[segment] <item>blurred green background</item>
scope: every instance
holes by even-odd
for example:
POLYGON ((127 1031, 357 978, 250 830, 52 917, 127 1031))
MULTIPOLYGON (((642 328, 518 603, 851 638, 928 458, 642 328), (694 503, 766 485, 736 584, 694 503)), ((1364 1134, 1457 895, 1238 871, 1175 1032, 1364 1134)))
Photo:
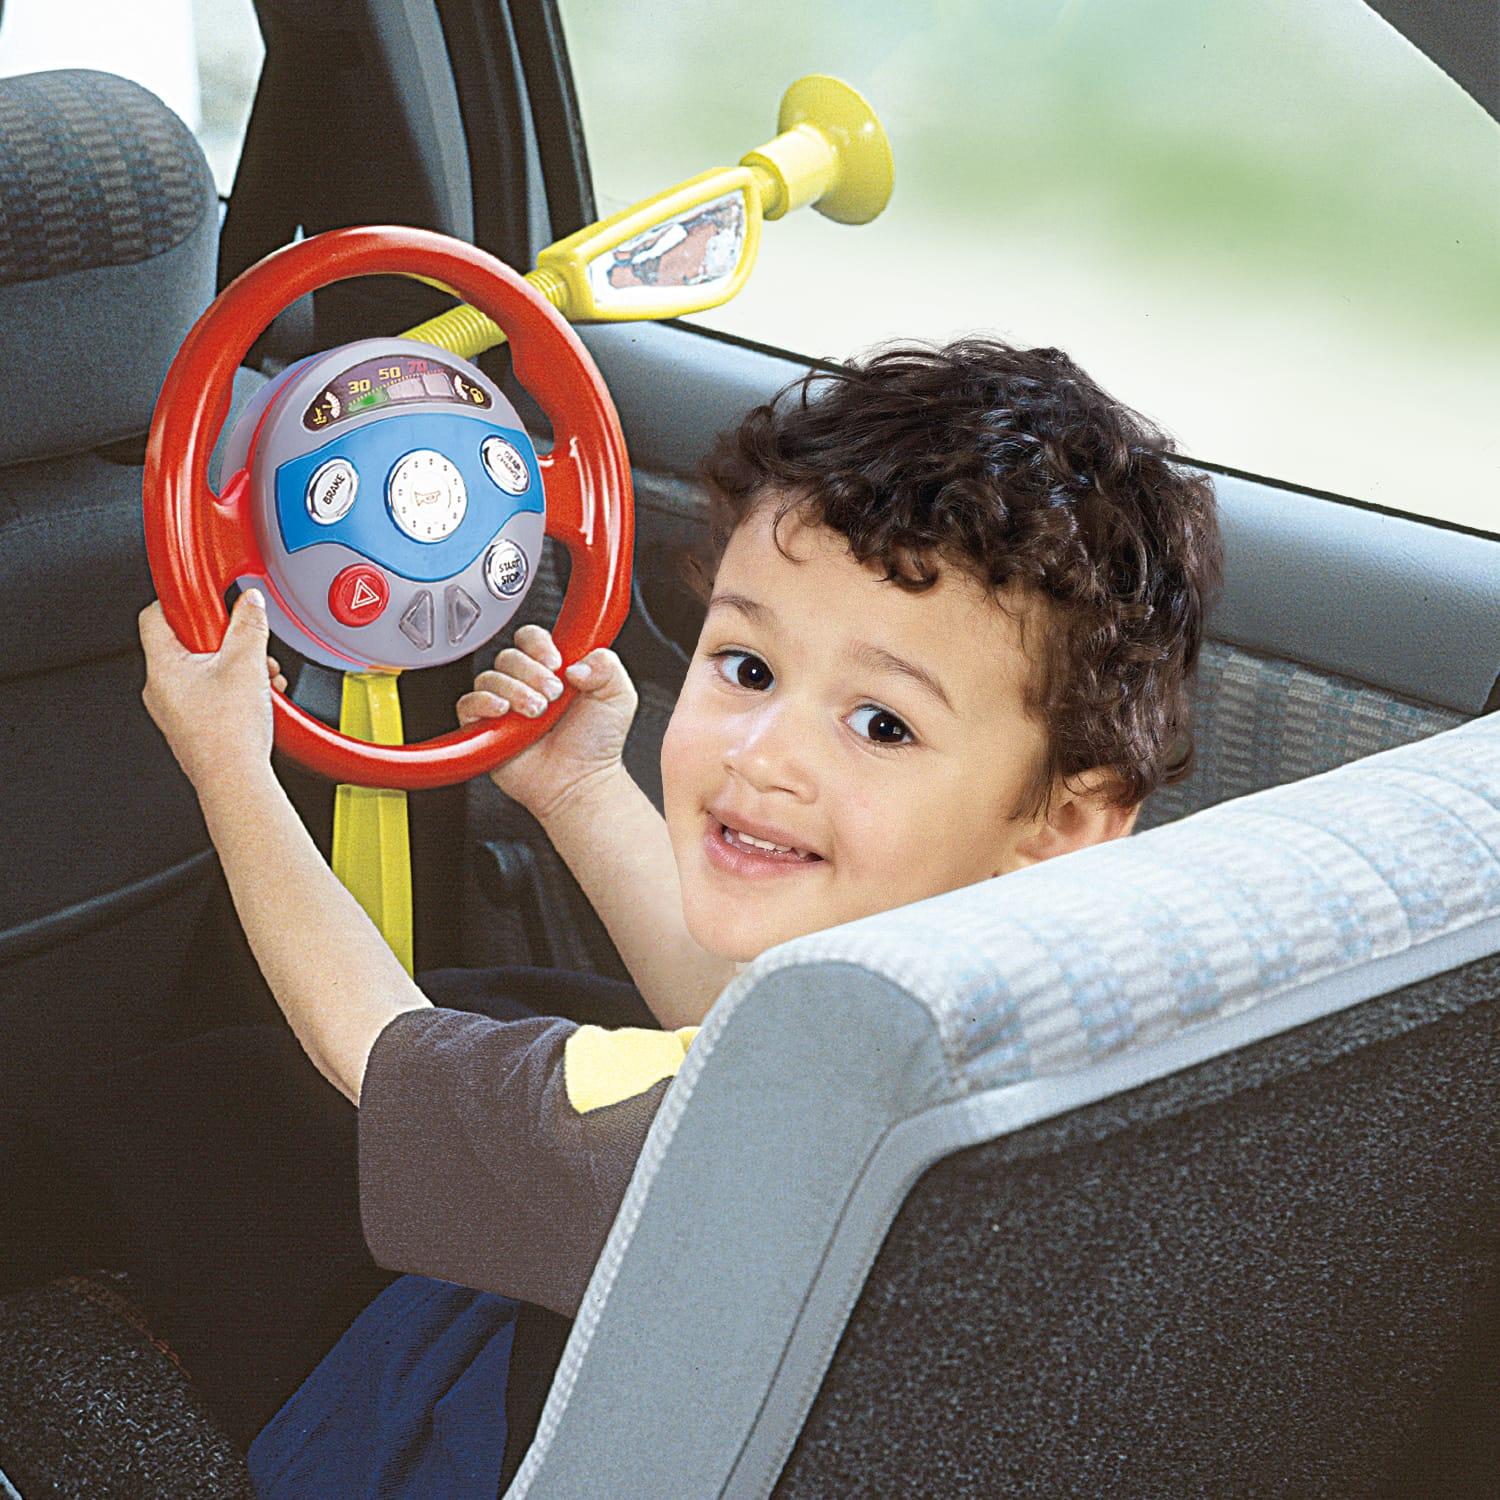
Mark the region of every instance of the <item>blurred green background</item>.
POLYGON ((800 74, 829 71, 857 86, 877 109, 892 139, 898 182, 887 213, 867 227, 838 226, 807 210, 767 227, 755 276, 737 301, 695 320, 797 352, 840 359, 889 336, 945 337, 971 328, 1064 348, 1110 390, 1164 426, 1188 454, 1224 465, 1494 531, 1500 522, 1500 125, 1360 0, 938 0, 904 4, 822 0, 560 1, 601 214, 711 166, 729 164, 774 133, 780 94, 800 74))
MULTIPOLYGON (((1165 428, 1190 457, 1500 533, 1500 125, 1360 0, 664 0, 560 0, 601 214, 621 208, 708 167, 730 164, 774 134, 780 95, 795 78, 815 70, 840 75, 865 93, 887 125, 896 158, 897 187, 887 212, 866 227, 836 225, 807 209, 766 228, 758 267, 740 298, 696 321, 800 353, 843 359, 887 337, 944 338, 971 328, 1065 349, 1107 388, 1165 428)), ((95 65, 142 78, 197 127, 223 189, 230 187, 261 58, 251 0, 145 0, 124 11, 111 0, 9 0, 0 47, 33 47, 14 67, 95 65)))

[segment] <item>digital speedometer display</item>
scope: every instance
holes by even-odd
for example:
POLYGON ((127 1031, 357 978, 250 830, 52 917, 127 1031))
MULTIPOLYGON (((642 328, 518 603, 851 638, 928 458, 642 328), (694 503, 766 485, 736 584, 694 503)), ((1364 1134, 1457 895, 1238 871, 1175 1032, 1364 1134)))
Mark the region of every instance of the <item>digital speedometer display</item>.
POLYGON ((483 410, 493 405, 489 393, 460 372, 433 358, 403 354, 369 359, 351 367, 329 382, 305 411, 301 422, 309 431, 321 431, 350 418, 375 409, 408 402, 443 402, 483 410))

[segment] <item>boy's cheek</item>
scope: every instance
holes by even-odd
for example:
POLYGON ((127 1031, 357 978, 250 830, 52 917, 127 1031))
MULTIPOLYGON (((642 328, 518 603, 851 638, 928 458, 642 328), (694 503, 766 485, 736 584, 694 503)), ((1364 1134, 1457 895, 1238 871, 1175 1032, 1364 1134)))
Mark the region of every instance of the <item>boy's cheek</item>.
POLYGON ((691 709, 681 697, 663 736, 660 758, 664 800, 669 806, 682 799, 690 798, 697 789, 695 784, 701 775, 706 751, 705 738, 691 709))

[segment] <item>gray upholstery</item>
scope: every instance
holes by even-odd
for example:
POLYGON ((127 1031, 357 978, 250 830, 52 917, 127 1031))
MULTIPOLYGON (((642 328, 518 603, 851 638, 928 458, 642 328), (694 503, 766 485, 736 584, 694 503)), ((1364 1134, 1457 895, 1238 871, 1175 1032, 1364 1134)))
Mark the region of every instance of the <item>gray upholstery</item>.
MULTIPOLYGON (((0 1023, 0 1095, 46 1097, 53 1081, 141 1049, 211 1015, 222 996, 200 993, 186 1012, 174 990, 217 868, 193 793, 144 708, 136 614, 155 594, 145 556, 142 513, 143 445, 162 377, 180 342, 213 294, 218 205, 207 165, 190 131, 146 89, 105 74, 73 71, 0 79, 0 522, 0 759, 7 794, 0 826, 0 1023)), ((23 1494, 96 1492, 156 1494, 248 1494, 242 1459, 204 1417, 183 1376, 101 1284, 77 1280, 0 1299, 0 1387, 11 1419, 0 1425, 0 1453, 23 1494)), ((263 380, 241 371, 232 402, 237 411, 263 380)))
MULTIPOLYGON (((84 452, 0 467, 0 680, 60 669, 137 647, 136 614, 154 594, 146 561, 142 520, 143 438, 151 415, 148 407, 138 440, 100 451, 84 452)), ((228 427, 265 378, 243 369, 235 376, 228 427)), ((187 314, 174 325, 180 335, 192 321, 187 314)))
POLYGON ((88 450, 145 431, 168 363, 186 329, 212 297, 219 202, 203 153, 187 128, 145 88, 112 75, 82 69, 7 78, 0 90, 0 410, 0 464, 88 450))
POLYGON ((765 952, 721 996, 664 1103, 582 1308, 513 1496, 586 1496, 603 1452, 621 1493, 765 1495, 780 1470, 880 1240, 913 1179, 936 1158, 1087 1104, 1500 950, 1500 718, 1492 716, 1303 781, 1225 803, 1150 832, 795 941, 765 952))
MULTIPOLYGON (((7 412, 0 436, 0 678, 6 733, 0 759, 9 793, 0 832, 0 855, 13 875, 0 890, 0 1024, 5 1031, 0 1090, 45 1090, 51 1069, 104 1063, 127 1041, 161 1034, 173 1022, 172 986, 203 901, 212 856, 192 792, 144 709, 136 615, 154 593, 146 562, 142 517, 143 446, 163 372, 212 292, 218 207, 207 165, 191 133, 157 98, 133 83, 101 73, 69 71, 0 79, 0 388, 7 412)), ((240 406, 261 381, 246 372, 235 383, 240 406)))
POLYGON ((1321 1500, 1489 1499, 1500 1467, 1500 1430, 1494 1422, 1500 1361, 1494 1226, 1500 1223, 1500 1127, 1493 1104, 1500 1059, 1500 953, 1086 1107, 955 1153, 929 1167, 907 1196, 880 1249, 774 1494, 780 1500, 920 1494, 972 1500, 1014 1496, 1105 1496, 1126 1500, 1192 1495, 1227 1500, 1316 1495, 1321 1500))
POLYGON ((1210 639, 1200 655, 1195 692, 1196 764, 1186 780, 1160 788, 1143 806, 1136 828, 1141 832, 1217 803, 1325 771, 1363 756, 1421 739, 1459 725, 1467 716, 1452 709, 1399 698, 1368 684, 1210 639))

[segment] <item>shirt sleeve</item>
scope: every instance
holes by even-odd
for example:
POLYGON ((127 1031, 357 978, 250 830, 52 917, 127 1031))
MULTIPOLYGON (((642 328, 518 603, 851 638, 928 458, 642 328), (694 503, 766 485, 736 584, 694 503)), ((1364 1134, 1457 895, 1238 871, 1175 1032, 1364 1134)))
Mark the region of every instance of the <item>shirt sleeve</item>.
POLYGON ((551 1016, 502 1021, 466 1012, 430 1007, 400 1013, 382 1030, 370 1054, 361 1091, 358 1127, 360 1210, 365 1237, 377 1264, 513 1296, 573 1317, 624 1195, 652 1119, 695 1033, 585 1027, 551 1016))

